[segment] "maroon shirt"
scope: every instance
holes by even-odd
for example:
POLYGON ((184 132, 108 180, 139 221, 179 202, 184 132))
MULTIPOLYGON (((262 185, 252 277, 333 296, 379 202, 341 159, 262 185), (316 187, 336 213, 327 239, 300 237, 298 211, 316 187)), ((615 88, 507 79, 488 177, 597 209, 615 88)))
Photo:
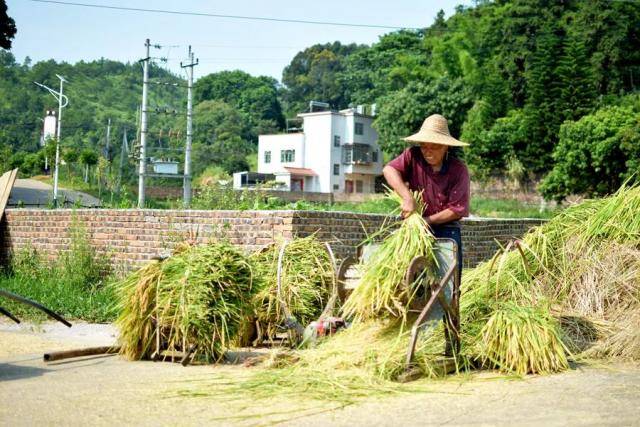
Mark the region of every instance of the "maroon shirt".
POLYGON ((399 171, 403 179, 408 185, 411 190, 423 190, 423 199, 426 205, 425 217, 438 213, 448 208, 462 217, 469 216, 469 206, 470 184, 469 175, 466 165, 459 159, 452 157, 444 161, 440 171, 436 173, 424 158, 418 145, 405 150, 397 157, 387 164, 399 171))

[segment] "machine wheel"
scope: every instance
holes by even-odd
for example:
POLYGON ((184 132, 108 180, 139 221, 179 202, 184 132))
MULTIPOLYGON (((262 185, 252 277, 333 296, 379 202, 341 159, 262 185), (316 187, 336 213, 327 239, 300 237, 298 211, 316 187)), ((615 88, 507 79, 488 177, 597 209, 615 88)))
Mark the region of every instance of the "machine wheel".
POLYGON ((338 297, 341 303, 345 303, 344 302, 352 291, 352 289, 347 289, 346 282, 348 279, 346 275, 348 270, 357 263, 356 257, 351 256, 347 256, 341 263, 338 269, 337 276, 337 282, 336 282, 338 297))
MULTIPOLYGON (((418 256, 412 260, 405 274, 402 285, 407 292, 407 294, 412 294, 411 289, 414 283, 423 272, 428 265, 428 259, 423 256, 418 256)), ((422 287, 422 289, 416 294, 412 301, 410 309, 419 309, 424 306, 430 295, 429 289, 426 287, 422 287)))

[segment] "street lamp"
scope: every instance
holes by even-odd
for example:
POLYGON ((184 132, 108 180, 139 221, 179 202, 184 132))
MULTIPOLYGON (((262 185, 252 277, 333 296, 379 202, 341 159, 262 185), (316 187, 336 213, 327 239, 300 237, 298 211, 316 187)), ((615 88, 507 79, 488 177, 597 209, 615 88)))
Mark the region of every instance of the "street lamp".
POLYGON ((54 172, 54 179, 53 198, 54 206, 58 207, 58 188, 59 154, 61 129, 62 113, 62 109, 68 105, 68 97, 63 94, 63 83, 67 81, 63 76, 56 74, 56 75, 60 80, 60 91, 58 92, 38 82, 33 82, 37 85, 47 90, 57 99, 59 104, 57 128, 56 133, 56 150, 54 172))

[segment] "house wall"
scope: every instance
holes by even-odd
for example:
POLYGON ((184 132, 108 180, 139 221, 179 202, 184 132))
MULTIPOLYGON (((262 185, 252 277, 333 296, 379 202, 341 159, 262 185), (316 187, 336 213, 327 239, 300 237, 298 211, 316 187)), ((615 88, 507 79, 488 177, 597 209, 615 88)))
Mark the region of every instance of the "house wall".
POLYGON ((318 174, 316 182, 317 186, 314 191, 324 192, 326 193, 331 192, 332 179, 331 172, 332 165, 331 164, 332 150, 329 148, 332 143, 332 132, 333 114, 324 113, 314 114, 304 117, 305 147, 305 168, 311 169, 318 174))
MULTIPOLYGON (((139 267, 154 256, 168 254, 177 242, 192 237, 201 243, 213 238, 226 237, 233 243, 249 251, 253 250, 282 238, 289 238, 317 233, 319 238, 330 242, 338 257, 342 258, 355 253, 355 248, 370 234, 379 229, 387 217, 383 215, 357 214, 346 212, 297 211, 244 211, 124 210, 93 209, 73 210, 68 209, 48 210, 24 209, 7 209, 0 227, 1 244, 0 255, 5 263, 11 252, 31 247, 53 259, 69 248, 70 240, 69 232, 74 223, 82 225, 86 230, 93 246, 111 261, 116 268, 126 270, 139 267)), ((521 237, 528 229, 544 221, 533 219, 467 219, 462 221, 462 232, 465 266, 470 267, 490 258, 498 248, 499 243, 503 245, 510 239, 521 237)))
POLYGON ((301 133, 293 134, 260 135, 258 143, 258 173, 273 173, 285 171, 284 167, 305 167, 304 162, 305 154, 304 150, 305 140, 305 135, 301 133), (295 149, 295 161, 290 163, 281 163, 281 150, 295 149), (271 151, 271 163, 264 163, 264 151, 271 151))
MULTIPOLYGON (((301 115, 304 121, 304 133, 291 134, 259 135, 258 152, 258 173, 275 173, 284 172, 286 166, 312 169, 318 176, 305 179, 304 191, 321 192, 345 192, 345 174, 355 173, 374 176, 382 174, 382 153, 377 143, 377 133, 371 125, 373 121, 371 117, 349 112, 329 112, 307 113, 301 115), (366 143, 378 152, 378 161, 369 165, 343 165, 342 160, 342 144, 366 143), (280 162, 280 151, 293 148, 296 152, 295 162, 284 164, 280 162), (355 135, 355 121, 363 124, 363 135, 355 135), (265 151, 271 151, 271 162, 267 165, 263 159, 265 151), (341 147, 334 147, 334 138, 337 134, 340 138, 341 147), (333 174, 335 164, 339 164, 339 175, 333 174)), ((375 185, 367 185, 365 192, 374 192, 375 185)))
POLYGON ((374 176, 382 174, 383 163, 382 152, 378 144, 378 136, 377 132, 372 126, 373 118, 355 113, 350 113, 346 115, 346 128, 347 134, 344 143, 364 143, 370 145, 372 151, 375 150, 378 152, 378 160, 368 165, 344 165, 344 174, 366 174, 374 176), (355 122, 363 123, 363 135, 355 135, 355 122))
POLYGON ((344 192, 344 165, 342 165, 342 146, 348 138, 348 124, 346 118, 343 116, 335 114, 332 121, 332 132, 330 144, 331 144, 331 163, 329 172, 331 175, 331 187, 327 190, 330 192, 344 192), (334 147, 334 136, 340 136, 340 147, 334 147), (339 175, 334 175, 334 164, 339 164, 339 175))

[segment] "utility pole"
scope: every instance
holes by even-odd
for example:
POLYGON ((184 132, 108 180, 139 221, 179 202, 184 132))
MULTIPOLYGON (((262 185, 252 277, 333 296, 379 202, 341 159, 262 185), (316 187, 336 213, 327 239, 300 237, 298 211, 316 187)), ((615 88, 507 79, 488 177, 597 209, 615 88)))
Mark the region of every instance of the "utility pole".
POLYGON ((66 80, 61 75, 55 74, 60 80, 60 88, 58 100, 59 102, 59 109, 57 126, 56 147, 55 161, 54 176, 54 206, 57 207, 58 205, 58 183, 60 155, 60 149, 61 127, 62 118, 63 96, 66 100, 65 107, 68 103, 68 99, 63 95, 63 84, 66 80))
POLYGON ((107 130, 106 133, 105 156, 107 160, 111 161, 110 150, 110 136, 111 120, 112 119, 108 118, 107 130))
POLYGON ((54 206, 58 207, 58 185, 60 146, 61 128, 62 116, 62 109, 68 105, 68 97, 63 94, 63 83, 66 81, 63 76, 56 74, 60 81, 60 90, 58 92, 42 84, 34 82, 37 85, 49 91, 58 101, 59 105, 57 121, 56 138, 56 150, 54 170, 54 177, 53 200, 54 206))
POLYGON ((145 183, 146 161, 146 140, 148 128, 147 117, 148 75, 149 71, 150 51, 150 40, 146 39, 145 43, 146 51, 146 57, 142 60, 143 64, 143 89, 142 96, 141 119, 141 126, 139 162, 139 177, 138 200, 138 208, 144 208, 145 200, 145 183))
POLYGON ((188 59, 189 57, 189 63, 184 65, 180 63, 181 67, 187 69, 188 76, 187 97, 187 125, 186 136, 185 159, 184 170, 183 193, 183 203, 185 208, 189 208, 191 201, 191 162, 192 140, 192 118, 193 116, 192 101, 193 77, 194 73, 193 67, 198 65, 199 60, 194 61, 194 54, 192 51, 191 46, 189 46, 188 59))
POLYGON ((119 168, 117 189, 116 190, 117 194, 120 194, 120 189, 122 185, 122 177, 124 165, 125 157, 127 156, 129 149, 128 151, 127 131, 125 127, 123 134, 123 139, 121 148, 119 168))

